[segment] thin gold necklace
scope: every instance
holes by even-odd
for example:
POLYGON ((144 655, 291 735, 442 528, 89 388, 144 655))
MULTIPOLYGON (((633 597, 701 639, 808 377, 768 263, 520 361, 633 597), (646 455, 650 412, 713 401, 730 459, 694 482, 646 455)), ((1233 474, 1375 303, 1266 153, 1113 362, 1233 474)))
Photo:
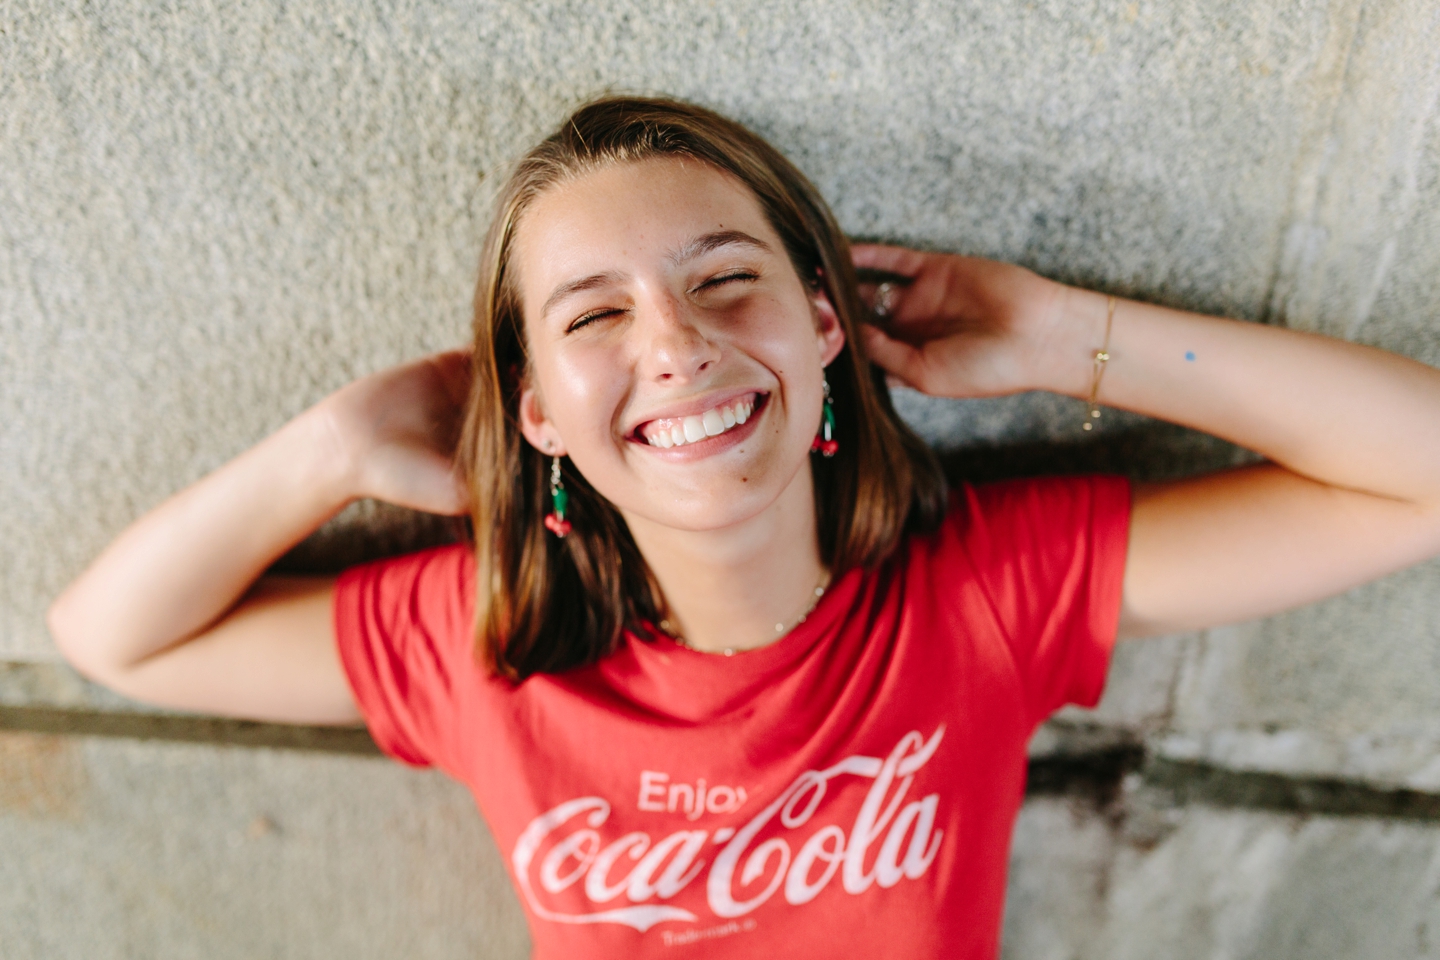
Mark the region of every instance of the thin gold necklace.
MULTIPOLYGON (((805 609, 795 619, 775 623, 774 639, 778 639, 804 622, 813 611, 823 597, 830 582, 831 576, 829 571, 825 570, 813 591, 813 595, 805 609)), ((712 653, 716 651, 700 650, 673 629, 673 625, 668 618, 662 618, 657 625, 661 632, 682 647, 704 653, 712 653)), ((725 647, 719 652, 727 657, 733 656, 738 650, 734 647, 725 647)))

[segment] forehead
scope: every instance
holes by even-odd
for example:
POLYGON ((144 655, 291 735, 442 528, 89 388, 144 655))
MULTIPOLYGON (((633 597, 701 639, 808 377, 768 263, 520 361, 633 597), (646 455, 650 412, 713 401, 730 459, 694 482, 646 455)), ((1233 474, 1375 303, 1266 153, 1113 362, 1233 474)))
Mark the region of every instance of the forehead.
POLYGON ((657 158, 640 161, 610 164, 554 185, 534 200, 515 226, 511 262, 526 304, 574 276, 611 271, 625 272, 639 260, 669 254, 699 235, 721 230, 741 230, 767 242, 777 251, 783 249, 752 191, 737 178, 706 163, 690 158, 657 158))

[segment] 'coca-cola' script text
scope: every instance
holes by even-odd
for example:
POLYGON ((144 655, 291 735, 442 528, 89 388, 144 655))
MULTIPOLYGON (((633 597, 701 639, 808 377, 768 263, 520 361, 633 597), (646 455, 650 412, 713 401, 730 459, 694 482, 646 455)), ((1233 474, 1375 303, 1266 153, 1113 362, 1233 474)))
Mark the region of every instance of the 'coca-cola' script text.
MULTIPOLYGON (((935 755, 946 730, 942 723, 927 740, 917 730, 905 734, 884 759, 856 754, 822 770, 807 770, 743 826, 714 829, 682 829, 656 841, 644 830, 609 838, 600 833, 611 813, 611 802, 594 795, 569 800, 534 818, 516 841, 511 860, 517 884, 529 908, 540 918, 570 924, 617 923, 643 932, 666 920, 693 923, 702 919, 690 910, 666 903, 704 875, 706 902, 714 917, 733 918, 749 914, 778 894, 792 907, 809 903, 838 876, 844 892, 858 896, 876 885, 884 889, 925 874, 939 851, 945 832, 936 828, 939 793, 907 799, 916 773, 935 755), (809 826, 822 807, 831 781, 846 775, 873 780, 848 831, 837 823, 822 824, 801 839, 793 836, 809 826), (578 885, 594 911, 566 912, 545 905, 552 897, 578 885), (719 846, 712 863, 702 854, 719 846), (878 854, 868 856, 878 841, 878 854)), ((747 800, 743 788, 668 783, 668 775, 646 770, 641 777, 639 809, 683 814, 692 822, 704 814, 737 811, 747 800)))

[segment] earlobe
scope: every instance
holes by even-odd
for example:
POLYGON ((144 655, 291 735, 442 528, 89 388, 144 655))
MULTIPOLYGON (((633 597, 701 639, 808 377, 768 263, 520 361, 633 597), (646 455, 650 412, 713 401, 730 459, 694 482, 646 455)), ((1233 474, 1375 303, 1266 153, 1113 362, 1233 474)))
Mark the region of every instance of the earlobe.
POLYGON ((518 406, 518 420, 522 434, 531 445, 548 456, 566 456, 566 450, 554 426, 547 418, 537 391, 533 387, 528 385, 522 388, 518 406))
POLYGON ((812 296, 812 304, 815 314, 817 329, 817 342, 820 352, 822 366, 828 366, 843 349, 846 339, 843 327, 825 289, 821 286, 812 296))

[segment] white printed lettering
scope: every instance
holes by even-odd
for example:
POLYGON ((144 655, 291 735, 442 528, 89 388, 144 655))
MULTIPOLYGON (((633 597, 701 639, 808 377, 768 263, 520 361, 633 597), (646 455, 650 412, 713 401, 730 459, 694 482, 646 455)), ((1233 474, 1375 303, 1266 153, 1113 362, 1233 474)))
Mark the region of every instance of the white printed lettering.
POLYGON ((791 905, 798 905, 812 901, 830 880, 843 861, 845 838, 844 831, 838 825, 829 825, 814 833, 797 854, 786 879, 785 898, 791 905), (816 860, 824 861, 825 865, 818 879, 811 881, 809 875, 816 860), (833 849, 826 846, 827 842, 833 842, 833 849))
POLYGON ((627 888, 629 880, 628 875, 612 885, 608 883, 608 876, 615 862, 623 854, 628 853, 631 859, 638 860, 650 845, 650 836, 641 832, 633 832, 623 836, 609 845, 596 856, 587 873, 585 883, 585 893, 592 902, 603 903, 616 897, 627 888))
POLYGON ((702 777, 695 783, 672 782, 669 774, 661 771, 641 771, 639 795, 637 802, 638 809, 649 812, 683 812, 688 820, 696 820, 705 813, 720 814, 733 812, 743 806, 748 796, 744 786, 715 785, 707 790, 707 781, 702 777))
POLYGON ((670 786, 668 800, 668 812, 675 812, 680 805, 679 800, 683 794, 683 810, 688 814, 694 806, 694 789, 690 784, 677 783, 670 786))
POLYGON ((590 866, 594 860, 601 843, 598 831, 587 829, 576 832, 556 846, 543 861, 540 874, 541 884, 548 892, 559 893, 574 883, 590 866), (571 872, 561 877, 559 871, 566 860, 573 856, 578 863, 571 872))
POLYGON ((658 894, 663 900, 672 897, 697 876, 704 865, 704 860, 695 862, 695 858, 708 837, 708 831, 679 831, 656 844, 635 867, 629 878, 626 892, 630 901, 641 902, 658 894), (673 852, 673 857, 657 879, 650 879, 673 852))
MULTIPOLYGON (((650 771, 642 771, 640 777, 640 790, 638 804, 639 809, 658 812, 664 810, 663 801, 665 793, 664 781, 668 780, 668 775, 662 772, 650 771), (652 794, 658 794, 658 798, 651 800, 652 794)), ((671 810, 675 809, 672 802, 671 810)), ((673 787, 671 795, 673 799, 673 787)))
MULTIPOLYGON (((717 918, 737 918, 753 912, 783 888, 785 901, 796 907, 813 901, 840 873, 842 890, 852 895, 922 877, 937 857, 945 832, 936 828, 940 795, 934 792, 914 801, 907 798, 917 772, 935 755, 946 730, 942 723, 927 740, 917 730, 903 735, 886 757, 849 756, 826 769, 805 771, 743 826, 707 830, 679 830, 654 842, 647 832, 632 831, 605 845, 600 830, 611 814, 609 802, 597 796, 570 800, 535 818, 516 842, 511 863, 522 896, 536 917, 563 923, 618 923, 643 932, 666 921, 698 922, 696 915, 678 907, 643 901, 674 898, 704 871, 707 863, 699 855, 709 842, 721 847, 705 878, 706 903, 717 918), (785 835, 760 837, 770 827, 794 832, 806 826, 823 807, 830 782, 847 775, 872 780, 848 833, 840 824, 823 824, 794 852, 785 835), (633 905, 576 914, 549 909, 538 899, 535 885, 548 894, 559 894, 574 887, 583 875, 583 896, 593 904, 605 904, 624 894, 633 905), (626 872, 617 865, 627 857, 634 865, 626 872), (535 871, 541 847, 549 847, 535 871)), ((692 822, 705 814, 733 813, 746 803, 745 787, 675 783, 667 772, 641 771, 637 806, 641 811, 679 813, 692 822)))
POLYGON ((614 923, 623 924, 643 932, 659 923, 667 921, 696 921, 697 917, 687 910, 666 905, 642 905, 582 914, 566 914, 546 908, 536 897, 530 878, 530 868, 538 849, 552 831, 583 813, 590 828, 598 828, 608 819, 610 804, 601 797, 582 797, 561 804, 534 819, 517 840, 512 856, 511 865, 517 885, 526 901, 537 917, 567 924, 614 923))
MULTIPOLYGON (((707 896, 712 912, 721 917, 738 917, 754 910, 773 894, 781 878, 779 874, 763 892, 745 901, 735 901, 732 891, 735 870, 746 848, 778 812, 783 825, 793 830, 807 822, 819 807, 829 781, 843 773, 874 778, 845 848, 842 883, 847 893, 860 894, 873 883, 873 874, 867 877, 863 871, 865 850, 893 816, 916 771, 932 757, 944 734, 943 723, 927 742, 917 731, 906 734, 884 762, 872 757, 852 756, 823 771, 806 771, 733 837, 713 864, 707 880, 707 896), (896 774, 903 777, 901 790, 882 815, 876 815, 896 774), (864 838, 858 845, 856 836, 864 838)), ((765 861, 754 859, 759 853, 779 850, 788 864, 789 850, 782 838, 774 838, 759 847, 747 862, 740 882, 745 886, 757 876, 765 861)))
POLYGON ((687 819, 692 820, 696 820, 704 813, 706 793, 706 781, 702 778, 697 781, 695 790, 694 801, 687 815, 687 819))
POLYGON ((746 793, 744 787, 734 788, 723 785, 711 788, 705 802, 706 810, 711 813, 725 813, 734 811, 744 804, 746 793))
POLYGON ((934 809, 939 796, 933 794, 920 801, 907 804, 893 823, 882 845, 875 867, 875 879, 883 889, 891 887, 918 865, 917 877, 930 863, 938 849, 939 835, 927 852, 934 816, 934 809), (900 848, 910 830, 912 823, 914 827, 906 853, 904 864, 900 863, 900 848))
POLYGON ((882 813, 880 809, 889 791, 901 759, 908 750, 924 743, 919 733, 913 731, 901 739, 884 762, 863 803, 847 843, 841 881, 846 891, 852 894, 864 892, 874 882, 875 874, 864 872, 864 863, 869 846, 883 832, 895 814, 914 776, 906 776, 882 813))

